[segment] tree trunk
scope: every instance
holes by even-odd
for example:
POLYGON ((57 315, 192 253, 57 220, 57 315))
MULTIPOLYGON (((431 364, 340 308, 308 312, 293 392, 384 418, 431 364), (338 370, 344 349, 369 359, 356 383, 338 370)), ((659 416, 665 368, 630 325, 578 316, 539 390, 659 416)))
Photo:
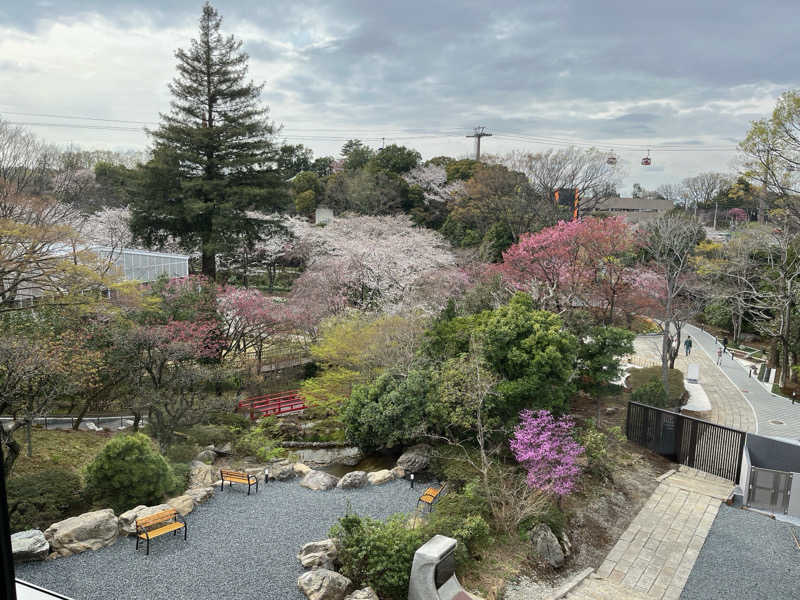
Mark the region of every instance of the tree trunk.
POLYGON ((26 432, 26 452, 28 458, 32 458, 32 431, 33 419, 32 417, 28 417, 25 424, 26 432))
POLYGON ((90 403, 88 399, 83 405, 78 415, 74 421, 72 427, 73 430, 77 431, 82 421, 89 409, 90 403))
POLYGON ((204 240, 202 247, 202 273, 214 282, 216 279, 216 255, 214 251, 209 248, 210 244, 204 240))
POLYGON ((141 420, 141 412, 135 411, 134 412, 134 417, 133 428, 134 432, 138 432, 139 431, 139 427, 141 420))

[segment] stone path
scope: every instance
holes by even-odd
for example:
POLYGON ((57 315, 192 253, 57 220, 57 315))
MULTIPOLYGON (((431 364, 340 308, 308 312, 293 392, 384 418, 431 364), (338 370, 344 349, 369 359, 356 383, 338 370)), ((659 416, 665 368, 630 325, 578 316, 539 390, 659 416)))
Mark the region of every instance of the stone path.
POLYGON ((732 482, 681 465, 678 471, 665 478, 620 538, 594 576, 590 577, 565 597, 571 600, 607 599, 622 600, 652 599, 657 600, 678 600, 723 499, 727 498, 733 488, 732 482))
MULTIPOLYGON (((687 359, 682 348, 674 367, 686 374, 690 363, 698 364, 700 375, 699 381, 712 406, 711 416, 707 419, 718 424, 745 431, 756 432, 756 421, 754 411, 737 386, 729 380, 711 357, 716 351, 712 349, 705 351, 705 345, 700 337, 700 330, 694 329, 689 333, 695 341, 692 353, 687 359)), ((645 361, 660 364, 661 337, 649 336, 638 336, 634 342, 636 356, 645 361)), ((725 364, 733 361, 728 357, 725 364)))

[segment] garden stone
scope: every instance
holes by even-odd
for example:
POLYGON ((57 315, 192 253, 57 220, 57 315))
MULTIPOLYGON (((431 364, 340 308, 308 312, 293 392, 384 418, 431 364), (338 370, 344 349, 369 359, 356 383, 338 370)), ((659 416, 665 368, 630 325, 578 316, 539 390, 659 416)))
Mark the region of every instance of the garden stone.
POLYGON ((196 504, 201 504, 207 501, 213 496, 214 492, 214 488, 210 487, 205 487, 203 488, 191 488, 185 491, 185 495, 191 496, 194 500, 196 504))
POLYGON ((148 516, 164 510, 172 508, 169 504, 162 504, 153 506, 140 505, 121 514, 118 519, 119 534, 124 535, 133 535, 136 533, 135 520, 138 518, 148 516))
POLYGON ((395 466, 395 467, 391 469, 391 474, 392 473, 395 479, 402 479, 406 477, 407 472, 405 468, 401 466, 395 466))
POLYGON ((228 442, 220 448, 214 448, 215 453, 221 455, 231 455, 233 450, 232 449, 232 442, 228 442))
POLYGON ((367 475, 367 479, 371 485, 380 485, 396 479, 391 471, 387 469, 383 469, 378 471, 372 472, 367 475))
POLYGON ((297 556, 303 567, 314 569, 319 568, 334 570, 335 564, 338 558, 338 551, 335 539, 327 539, 319 541, 305 544, 297 556))
POLYGON ((217 457, 217 453, 212 450, 208 449, 204 449, 199 453, 195 456, 195 460, 203 463, 209 465, 215 461, 217 457))
POLYGON ((371 587, 367 587, 356 591, 351 594, 346 596, 344 600, 380 600, 376 593, 371 587))
POLYGON ((407 449, 397 460, 397 466, 403 467, 408 473, 416 473, 424 470, 429 466, 431 453, 432 449, 430 445, 426 444, 418 444, 407 449))
POLYGON ((301 449, 296 452, 301 461, 313 468, 320 467, 324 467, 333 464, 337 464, 353 466, 359 463, 364 457, 363 453, 358 447, 337 447, 333 448, 301 449))
POLYGON ((304 476, 300 483, 300 485, 312 490, 329 490, 335 487, 339 480, 334 476, 322 471, 311 470, 308 474, 304 476))
POLYGON ((212 466, 199 461, 194 461, 191 463, 190 480, 190 488, 202 488, 212 486, 218 478, 218 471, 212 466))
POLYGON ((326 569, 315 569, 301 575, 298 579, 298 588, 306 595, 309 600, 344 600, 346 594, 352 584, 351 580, 336 572, 326 569))
POLYGON ((298 476, 302 477, 312 470, 311 468, 303 463, 294 463, 293 467, 295 472, 298 476))
POLYGON ((281 481, 286 481, 296 477, 296 473, 293 464, 285 460, 280 462, 272 464, 269 468, 270 479, 281 481))
POLYGON ((531 531, 531 540, 534 552, 544 562, 554 568, 560 568, 564 563, 565 557, 558 540, 547 524, 540 523, 531 531))
POLYGON ((49 555, 49 545, 42 531, 37 529, 33 529, 16 533, 11 535, 11 540, 12 552, 14 561, 23 561, 44 560, 49 555))
POLYGON ((183 495, 167 500, 168 505, 178 511, 181 516, 185 516, 192 512, 195 504, 194 499, 191 495, 183 495))
POLYGON ((55 523, 48 527, 44 534, 54 553, 58 556, 68 556, 88 550, 95 550, 111 544, 118 538, 118 520, 112 509, 104 509, 87 513, 55 523))
POLYGON ((342 477, 337 485, 337 487, 344 489, 360 488, 367 484, 367 474, 363 471, 353 471, 346 474, 342 477))

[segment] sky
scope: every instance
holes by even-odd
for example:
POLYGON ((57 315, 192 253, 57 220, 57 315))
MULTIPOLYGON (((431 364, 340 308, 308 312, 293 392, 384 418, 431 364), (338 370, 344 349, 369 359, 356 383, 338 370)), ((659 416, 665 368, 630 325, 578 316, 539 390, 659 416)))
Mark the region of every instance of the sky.
MULTIPOLYGON (((573 144, 614 152, 619 158, 625 193, 636 181, 649 190, 706 171, 732 172, 736 167, 736 146, 753 120, 768 116, 781 92, 800 87, 800 56, 796 44, 796 0, 672 0, 666 1, 576 0, 468 2, 363 0, 315 1, 216 0, 213 4, 223 17, 223 31, 242 39, 250 60, 250 77, 264 85, 262 99, 285 140, 312 148, 316 156, 337 154, 346 139, 359 138, 374 146, 395 143, 417 148, 425 158, 441 155, 461 157, 473 154, 473 140, 464 137, 477 125, 494 134, 482 140, 482 151, 501 154, 513 150, 541 151, 573 144), (649 152, 653 166, 641 167, 640 158, 649 152)), ((168 84, 175 72, 174 52, 196 37, 201 0, 0 0, 0 119, 25 125, 52 144, 119 150, 147 148, 148 139, 141 127, 157 125, 159 112, 169 111, 168 84)))

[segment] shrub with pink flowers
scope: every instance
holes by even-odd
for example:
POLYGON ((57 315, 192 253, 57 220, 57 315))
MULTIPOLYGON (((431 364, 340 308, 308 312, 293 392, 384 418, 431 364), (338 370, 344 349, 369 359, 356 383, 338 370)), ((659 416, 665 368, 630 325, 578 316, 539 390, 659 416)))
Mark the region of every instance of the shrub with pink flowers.
POLYGON ((574 489, 581 471, 576 459, 584 453, 584 448, 573 438, 574 420, 568 416, 557 419, 547 410, 532 411, 525 410, 520 413, 520 422, 510 440, 510 447, 515 457, 528 471, 527 481, 529 486, 560 497, 571 493, 574 489))

